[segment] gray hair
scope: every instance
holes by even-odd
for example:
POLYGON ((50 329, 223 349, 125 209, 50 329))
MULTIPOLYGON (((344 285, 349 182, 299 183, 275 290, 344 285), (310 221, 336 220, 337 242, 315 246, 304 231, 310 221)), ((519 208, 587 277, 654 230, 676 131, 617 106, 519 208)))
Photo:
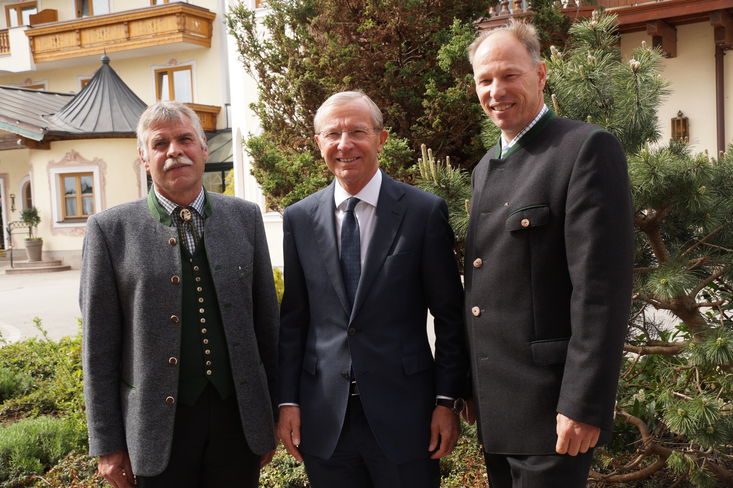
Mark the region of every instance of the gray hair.
POLYGON ((383 129, 384 125, 382 112, 372 99, 363 92, 359 91, 345 91, 334 94, 324 101, 317 111, 314 117, 314 129, 317 134, 321 125, 321 120, 325 112, 332 107, 340 104, 358 100, 364 100, 370 108, 372 121, 374 129, 383 129))
POLYGON ((535 65, 541 61, 540 53, 541 49, 540 43, 536 29, 531 23, 527 23, 521 22, 515 19, 511 19, 506 25, 489 30, 480 32, 476 38, 469 46, 467 50, 469 61, 473 65, 476 52, 482 43, 497 33, 504 32, 508 32, 512 35, 524 46, 535 65))
POLYGON ((139 120, 136 131, 137 137, 137 148, 147 157, 147 152, 148 134, 151 127, 162 122, 182 121, 184 118, 188 118, 200 140, 202 148, 206 147, 206 137, 198 116, 191 108, 179 102, 173 101, 160 101, 150 106, 144 111, 139 120))

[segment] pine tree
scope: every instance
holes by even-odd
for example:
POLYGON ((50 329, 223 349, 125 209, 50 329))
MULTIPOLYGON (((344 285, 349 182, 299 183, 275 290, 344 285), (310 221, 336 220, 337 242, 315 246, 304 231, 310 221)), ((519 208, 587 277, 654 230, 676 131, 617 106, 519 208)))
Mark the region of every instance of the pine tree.
MULTIPOLYGON (((630 59, 622 59, 613 15, 598 14, 571 27, 568 49, 552 49, 548 65, 547 104, 562 116, 599 124, 617 136, 626 150, 635 211, 636 243, 633 304, 618 397, 616 434, 611 445, 597 450, 595 468, 591 475, 599 487, 651 479, 655 486, 668 486, 669 479, 684 480, 697 487, 733 486, 733 227, 733 144, 726 153, 711 157, 706 154, 693 155, 683 143, 659 144, 656 109, 668 90, 659 72, 662 53, 643 44, 634 50, 630 59), (672 324, 661 322, 659 310, 671 313, 672 324)), ((453 200, 451 222, 466 222, 467 175, 426 155, 420 163, 421 172, 417 185, 453 200)), ((498 138, 496 129, 485 125, 484 140, 492 146, 498 138)), ((456 233, 461 239, 463 227, 458 227, 456 233)))

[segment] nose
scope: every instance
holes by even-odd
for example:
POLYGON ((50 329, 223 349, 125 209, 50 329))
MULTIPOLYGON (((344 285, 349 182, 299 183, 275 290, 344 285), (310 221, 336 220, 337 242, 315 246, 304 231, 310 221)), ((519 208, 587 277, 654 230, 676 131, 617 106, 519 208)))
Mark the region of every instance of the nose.
POLYGON ((174 139, 172 140, 171 140, 168 146, 167 155, 169 157, 176 157, 182 154, 183 153, 182 149, 182 145, 177 141, 174 139))
POLYGON ((337 145, 337 148, 341 151, 345 150, 352 146, 351 136, 350 135, 348 131, 343 131, 337 145))

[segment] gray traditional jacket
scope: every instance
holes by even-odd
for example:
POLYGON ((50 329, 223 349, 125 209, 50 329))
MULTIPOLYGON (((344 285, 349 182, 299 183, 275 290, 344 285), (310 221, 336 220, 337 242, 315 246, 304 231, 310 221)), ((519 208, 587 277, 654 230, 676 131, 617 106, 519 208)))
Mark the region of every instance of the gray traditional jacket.
MULTIPOLYGON (((179 358, 181 337, 180 318, 182 314, 181 259, 177 231, 169 216, 161 215, 150 201, 152 194, 147 198, 117 206, 88 218, 83 251, 80 302, 83 319, 83 358, 86 405, 91 455, 100 455, 128 449, 135 475, 156 476, 166 467, 170 455, 177 395, 179 368, 173 358, 179 358)), ((243 200, 207 192, 207 215, 203 237, 219 305, 244 432, 252 452, 263 454, 275 448, 273 407, 269 392, 273 391, 277 360, 277 328, 278 312, 268 251, 261 215, 257 206, 243 200)))

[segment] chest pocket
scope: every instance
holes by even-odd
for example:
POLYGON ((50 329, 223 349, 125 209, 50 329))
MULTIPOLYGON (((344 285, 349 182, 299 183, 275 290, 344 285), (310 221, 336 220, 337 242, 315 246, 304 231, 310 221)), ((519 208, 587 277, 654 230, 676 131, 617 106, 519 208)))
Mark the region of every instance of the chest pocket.
POLYGON ((523 207, 512 211, 505 222, 505 228, 509 231, 517 231, 529 229, 546 225, 549 221, 550 217, 550 210, 548 204, 536 204, 523 207))

